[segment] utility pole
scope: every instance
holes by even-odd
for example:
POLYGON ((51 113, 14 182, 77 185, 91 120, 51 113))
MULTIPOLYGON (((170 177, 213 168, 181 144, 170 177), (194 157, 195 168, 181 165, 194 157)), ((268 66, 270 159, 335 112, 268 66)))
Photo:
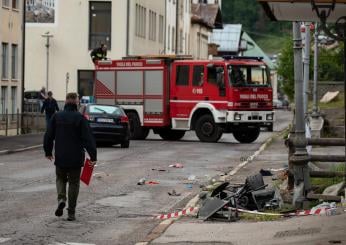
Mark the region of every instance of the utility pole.
POLYGON ((303 72, 304 76, 304 92, 303 96, 304 100, 304 115, 306 116, 308 112, 308 102, 309 90, 308 92, 309 86, 309 75, 310 55, 310 39, 311 41, 310 34, 310 24, 309 22, 305 22, 304 26, 305 28, 305 37, 304 56, 303 60, 304 68, 303 72))
POLYGON ((318 72, 318 54, 319 50, 318 45, 318 33, 319 35, 318 28, 318 23, 315 23, 314 43, 314 74, 313 93, 313 103, 312 116, 315 117, 319 117, 318 106, 318 96, 317 92, 318 72))
POLYGON ((304 93, 303 74, 302 67, 303 69, 302 56, 302 42, 299 22, 293 22, 293 37, 294 59, 295 100, 295 132, 293 141, 295 149, 294 153, 289 160, 293 163, 294 186, 294 193, 293 204, 298 208, 302 208, 306 202, 306 196, 309 189, 310 189, 309 172, 308 164, 309 158, 306 148, 307 142, 305 136, 305 122, 303 94, 304 93))
POLYGON ((66 75, 66 96, 68 92, 69 75, 69 72, 67 72, 66 75))
POLYGON ((49 91, 49 87, 48 89, 49 83, 49 54, 50 42, 50 38, 54 37, 53 36, 52 34, 49 34, 49 32, 44 33, 46 34, 40 35, 44 38, 46 38, 46 45, 45 43, 46 51, 46 91, 49 91))

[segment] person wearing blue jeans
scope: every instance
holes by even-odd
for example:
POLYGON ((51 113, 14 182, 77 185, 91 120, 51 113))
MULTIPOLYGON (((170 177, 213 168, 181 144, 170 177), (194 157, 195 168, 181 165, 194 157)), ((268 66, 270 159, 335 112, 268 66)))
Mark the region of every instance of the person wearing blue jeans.
POLYGON ((53 115, 56 111, 59 111, 59 108, 57 102, 53 97, 53 93, 50 91, 49 90, 47 99, 45 99, 41 108, 41 113, 45 112, 45 116, 46 126, 47 129, 50 120, 53 115))

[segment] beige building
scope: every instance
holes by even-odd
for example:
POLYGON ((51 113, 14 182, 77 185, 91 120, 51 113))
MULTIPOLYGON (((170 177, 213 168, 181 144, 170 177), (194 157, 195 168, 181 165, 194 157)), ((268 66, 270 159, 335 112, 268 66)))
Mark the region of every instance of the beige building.
POLYGON ((213 29, 222 29, 223 25, 221 12, 220 7, 221 1, 219 2, 215 0, 215 3, 209 3, 205 0, 200 0, 199 3, 193 3, 191 7, 191 16, 190 39, 190 52, 192 56, 196 59, 208 59, 208 50, 209 38, 211 34, 213 29))
MULTIPOLYGON (((17 110, 21 111, 21 91, 22 83, 21 79, 22 49, 22 1, 18 0, 2 0, 0 3, 0 39, 1 49, 0 82, 0 134, 4 134, 4 132, 7 118, 7 127, 11 128, 12 124, 16 124, 17 117, 10 114, 16 114, 17 110), (6 118, 5 114, 9 114, 10 115, 6 118)), ((8 130, 6 134, 12 134, 16 133, 16 130, 8 130)))
POLYGON ((103 1, 69 0, 56 0, 49 5, 54 6, 54 17, 44 19, 44 15, 35 16, 35 11, 39 5, 35 5, 35 1, 30 7, 33 13, 31 17, 32 21, 26 24, 26 74, 25 90, 39 90, 43 86, 47 86, 54 93, 54 97, 58 100, 63 100, 66 92, 77 91, 82 95, 92 95, 93 85, 93 72, 94 66, 90 58, 91 49, 98 47, 102 43, 108 44, 108 57, 112 59, 119 59, 128 55, 155 54, 164 52, 165 32, 165 1, 149 0, 135 0, 129 1, 119 0, 103 1), (48 31, 51 36, 50 40, 49 57, 48 86, 46 76, 46 39, 41 36, 48 31))

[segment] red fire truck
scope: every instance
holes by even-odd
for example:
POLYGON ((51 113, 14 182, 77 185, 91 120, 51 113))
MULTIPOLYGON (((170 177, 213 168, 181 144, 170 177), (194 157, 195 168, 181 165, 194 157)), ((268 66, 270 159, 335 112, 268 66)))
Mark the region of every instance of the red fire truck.
POLYGON ((121 60, 113 60, 99 61, 96 65, 96 70, 94 92, 96 103, 121 105, 129 117, 132 139, 145 139, 151 129, 165 140, 180 140, 188 130, 194 130, 201 142, 217 142, 221 137, 223 133, 233 133, 235 139, 242 143, 251 143, 258 138, 261 127, 273 128, 274 114, 272 106, 272 91, 268 69, 262 59, 257 57, 228 57, 210 60, 195 60, 184 57, 155 56, 147 56, 143 57, 126 57, 121 60))

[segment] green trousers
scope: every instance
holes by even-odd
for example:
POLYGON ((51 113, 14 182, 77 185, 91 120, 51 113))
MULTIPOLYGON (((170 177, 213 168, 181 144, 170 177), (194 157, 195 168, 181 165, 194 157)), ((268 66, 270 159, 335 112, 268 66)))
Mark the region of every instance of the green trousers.
POLYGON ((58 201, 62 200, 66 201, 67 200, 66 195, 66 191, 67 183, 69 184, 68 187, 68 213, 73 214, 75 213, 79 191, 80 184, 80 180, 81 168, 73 169, 63 169, 56 166, 56 185, 57 189, 58 201))

